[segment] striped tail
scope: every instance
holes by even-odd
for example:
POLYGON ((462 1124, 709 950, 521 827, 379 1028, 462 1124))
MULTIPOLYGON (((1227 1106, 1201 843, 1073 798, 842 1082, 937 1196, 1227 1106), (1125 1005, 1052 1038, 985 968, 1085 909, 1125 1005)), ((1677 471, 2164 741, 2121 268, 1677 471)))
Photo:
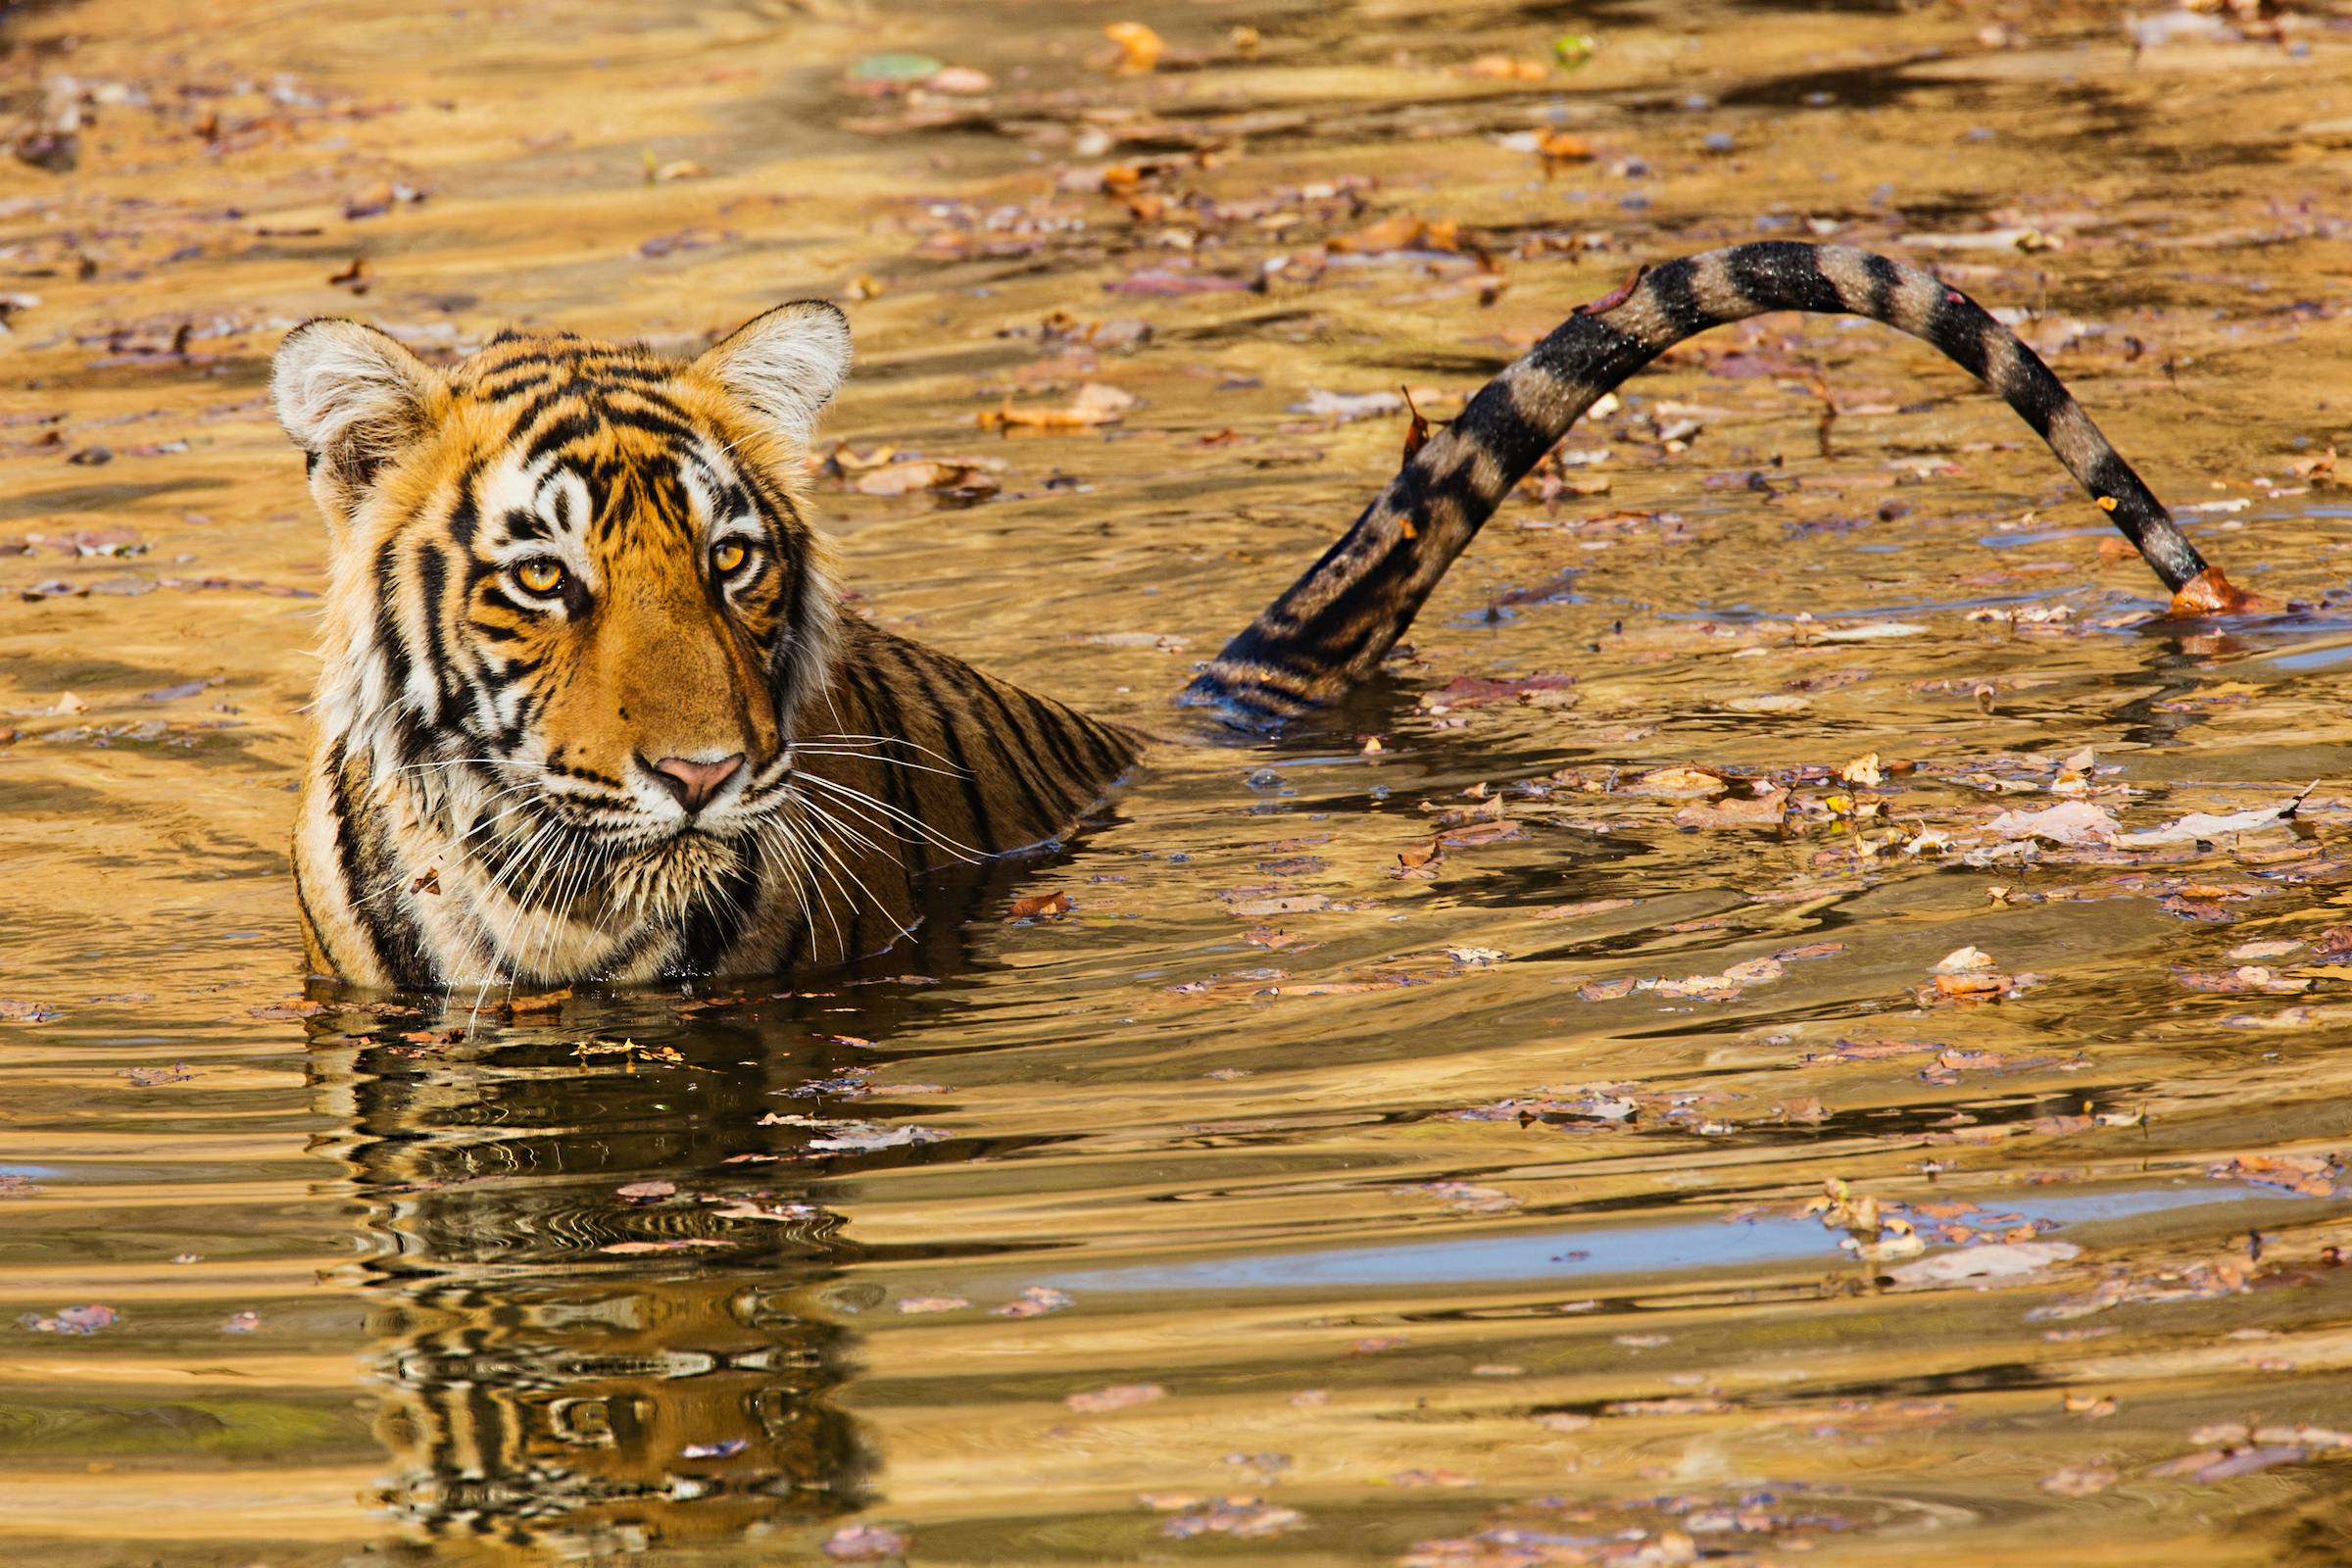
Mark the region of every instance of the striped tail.
POLYGON ((1335 699, 1373 673, 1448 567, 1514 487, 1591 406, 1668 348, 1706 329, 1769 312, 1793 310, 1868 317, 1919 337, 1987 383, 2038 433, 2172 591, 2204 572, 2205 564, 2167 512, 2037 355, 1973 301, 1926 273, 1860 249, 1774 241, 1732 247, 1667 263, 1579 312, 1479 392, 1457 420, 1426 442, 1340 541, 1204 667, 1178 701, 1216 709, 1235 727, 1266 728, 1335 699))

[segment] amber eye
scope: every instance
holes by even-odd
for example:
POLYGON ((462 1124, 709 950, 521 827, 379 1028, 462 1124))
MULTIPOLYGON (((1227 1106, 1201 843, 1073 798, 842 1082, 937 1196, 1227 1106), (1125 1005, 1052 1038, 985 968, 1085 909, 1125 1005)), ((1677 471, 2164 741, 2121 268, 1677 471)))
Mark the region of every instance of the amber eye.
POLYGON ((711 558, 714 569, 721 575, 731 574, 740 568, 748 559, 749 550, 742 542, 735 540, 726 540, 713 547, 711 558))
POLYGON ((553 558, 541 557, 524 561, 514 568, 514 577, 521 587, 534 594, 547 595, 555 593, 564 582, 564 571, 563 565, 553 558))

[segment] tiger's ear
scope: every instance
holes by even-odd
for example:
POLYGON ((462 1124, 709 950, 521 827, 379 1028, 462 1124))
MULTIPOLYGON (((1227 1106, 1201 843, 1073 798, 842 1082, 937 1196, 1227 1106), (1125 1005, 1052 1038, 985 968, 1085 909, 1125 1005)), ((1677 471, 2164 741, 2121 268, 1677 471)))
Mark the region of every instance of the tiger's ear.
POLYGON ((347 318, 315 318, 296 327, 281 343, 272 364, 271 400, 279 422, 292 441, 308 454, 308 471, 315 497, 333 525, 346 521, 384 464, 424 434, 432 402, 443 387, 439 375, 390 335, 347 318))
POLYGON ((695 361, 695 369, 715 379, 796 442, 807 442, 817 416, 845 379, 852 364, 853 348, 848 319, 838 308, 824 301, 803 300, 779 306, 754 318, 695 361))

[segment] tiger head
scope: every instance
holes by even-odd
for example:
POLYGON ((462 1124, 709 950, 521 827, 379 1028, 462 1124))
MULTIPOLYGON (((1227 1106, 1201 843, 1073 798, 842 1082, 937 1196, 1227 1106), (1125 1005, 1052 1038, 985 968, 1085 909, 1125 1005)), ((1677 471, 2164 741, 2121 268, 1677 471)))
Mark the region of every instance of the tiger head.
MULTIPOLYGON (((808 301, 771 310, 690 363, 558 333, 501 335, 452 368, 431 368, 386 334, 347 319, 314 319, 289 334, 275 360, 271 394, 281 425, 307 456, 310 487, 331 533, 332 561, 314 763, 296 859, 317 958, 326 921, 310 883, 332 874, 354 908, 389 899, 414 905, 411 921, 479 926, 419 933, 447 980, 453 952, 507 979, 604 962, 572 944, 618 943, 748 873, 749 847, 790 798, 794 718, 824 682, 835 645, 837 609, 827 545, 805 518, 806 439, 850 367, 849 327, 833 306, 808 301), (430 871, 444 900, 407 898, 393 883, 430 871)), ((415 979, 399 954, 371 962, 328 952, 329 965, 353 978, 415 979)))

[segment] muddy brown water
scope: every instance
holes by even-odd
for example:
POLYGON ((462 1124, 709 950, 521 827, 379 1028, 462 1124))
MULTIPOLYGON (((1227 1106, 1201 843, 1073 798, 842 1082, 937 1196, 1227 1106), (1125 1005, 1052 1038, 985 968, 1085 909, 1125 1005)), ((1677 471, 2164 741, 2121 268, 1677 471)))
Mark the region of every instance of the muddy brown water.
POLYGON ((2241 36, 2103 10, 1445 5, 222 5, 102 0, 2 13, 12 115, 69 74, 85 111, 74 169, 0 172, 0 1559, 64 1568, 510 1562, 1356 1562, 1452 1568, 1696 1562, 2340 1562, 2352 1557, 2347 1081, 2352 786, 2344 768, 2352 501, 2324 466, 2345 437, 2352 31, 2315 12, 2241 36), (453 355, 513 320, 691 349, 766 304, 814 293, 846 303, 863 366, 828 423, 822 495, 859 612, 1169 740, 1066 848, 944 893, 917 941, 849 972, 564 1000, 352 998, 303 976, 285 850, 326 546, 260 397, 277 334, 332 311, 453 355), (1342 419, 1313 398, 1408 390, 1439 417, 1565 313, 1651 260, 1755 236, 1831 237, 1907 258, 2010 313, 2230 576, 2294 608, 2235 623, 2155 623, 2155 587, 2010 414, 1926 349, 1872 324, 1775 317, 1716 334, 1636 381, 1453 570, 1379 684, 1278 741, 1221 746, 1169 701, 1191 670, 1349 521, 1397 462, 1401 416, 1342 419), (997 433, 978 415, 1076 407, 1132 397, 1112 424, 997 433), (1103 25, 1136 20, 1164 43, 1153 70, 1119 74, 1103 25), (877 447, 948 487, 876 495, 877 447), (1011 900, 1060 892, 1068 913, 1007 920, 1011 900))

